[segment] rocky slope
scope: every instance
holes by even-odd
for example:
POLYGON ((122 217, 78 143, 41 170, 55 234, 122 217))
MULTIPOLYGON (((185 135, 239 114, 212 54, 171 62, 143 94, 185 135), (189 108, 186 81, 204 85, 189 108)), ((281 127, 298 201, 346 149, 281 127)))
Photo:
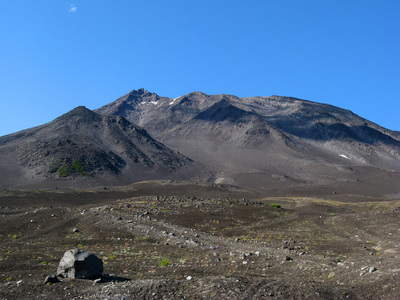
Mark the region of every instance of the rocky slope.
POLYGON ((65 181, 85 182, 93 180, 99 180, 105 183, 110 182, 129 183, 136 180, 151 179, 162 177, 170 178, 179 177, 185 168, 191 168, 196 164, 190 159, 167 147, 154 139, 143 129, 131 123, 121 116, 102 116, 84 107, 79 107, 61 116, 50 123, 9 135, 0 138, 0 153, 1 161, 0 168, 1 184, 5 186, 16 183, 23 184, 30 182, 56 181, 60 182, 65 181))
POLYGON ((79 107, 47 124, 5 136, 0 137, 0 186, 35 184, 50 186, 57 184, 83 185, 124 184, 151 179, 178 179, 204 181, 234 185, 249 189, 265 191, 296 186, 306 188, 325 187, 339 191, 358 192, 365 189, 380 195, 395 195, 399 193, 400 169, 400 135, 356 115, 350 111, 329 105, 288 97, 249 97, 241 98, 231 95, 207 95, 198 91, 172 99, 140 89, 132 91, 124 96, 94 111, 79 107))
POLYGON ((381 174, 382 181, 387 183, 397 177, 400 170, 400 136, 396 132, 388 130, 358 116, 350 111, 329 105, 293 98, 276 96, 239 98, 232 95, 209 95, 199 92, 195 92, 173 99, 162 97, 141 89, 133 91, 111 103, 96 110, 99 114, 112 115, 121 115, 145 128, 156 138, 168 146, 194 159, 216 167, 219 171, 216 181, 248 186, 270 186, 278 183, 331 185, 340 182, 352 185, 357 184, 354 188, 359 188, 360 183, 369 184, 372 177, 381 174))

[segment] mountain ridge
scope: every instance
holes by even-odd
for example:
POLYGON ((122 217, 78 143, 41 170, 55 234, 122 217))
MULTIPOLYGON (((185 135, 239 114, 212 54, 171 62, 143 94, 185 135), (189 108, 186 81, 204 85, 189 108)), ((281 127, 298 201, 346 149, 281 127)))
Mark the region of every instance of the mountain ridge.
POLYGON ((127 183, 150 179, 179 179, 229 184, 257 190, 281 186, 340 186, 349 189, 359 189, 377 183, 395 193, 400 192, 397 187, 400 176, 400 136, 397 132, 386 129, 347 110, 331 105, 290 97, 274 96, 266 97, 239 97, 226 94, 210 95, 200 92, 194 92, 175 98, 163 97, 142 89, 131 91, 118 99, 92 111, 82 106, 78 107, 48 123, 5 136, 0 139, 0 185, 18 183, 23 178, 28 181, 47 181, 51 184, 70 181, 72 185, 92 180, 94 184, 115 183, 127 183), (64 178, 60 178, 58 169, 65 166, 70 174, 64 178), (79 164, 85 165, 85 169, 80 169, 79 164))
MULTIPOLYGON (((154 139, 143 129, 131 123, 121 116, 102 116, 84 107, 80 106, 43 125, 0 138, 0 157, 2 161, 12 160, 10 153, 14 154, 13 158, 15 167, 25 174, 25 180, 42 182, 47 181, 60 183, 62 177, 67 177, 68 181, 94 181, 103 178, 105 183, 109 180, 116 182, 125 182, 130 183, 129 179, 136 180, 164 177, 173 178, 182 169, 194 163, 191 159, 167 147, 154 139)), ((8 176, 1 176, 0 184, 5 185, 9 180, 8 176)), ((0 163, 1 174, 11 173, 0 163)))
MULTIPOLYGON (((217 167, 222 182, 242 184, 238 177, 244 177, 251 172, 264 175, 262 181, 269 181, 271 177, 286 178, 310 183, 327 184, 334 177, 347 176, 345 180, 356 181, 360 179, 350 177, 342 170, 367 167, 375 169, 400 172, 400 138, 396 133, 358 116, 349 110, 330 105, 292 97, 273 96, 267 97, 240 97, 225 94, 210 95, 200 92, 194 92, 175 98, 159 97, 157 101, 152 102, 144 101, 138 93, 130 92, 136 99, 125 107, 124 115, 131 121, 145 128, 156 138, 168 146, 194 159, 217 167)), ((101 107, 95 111, 101 113, 111 113, 114 103, 123 101, 126 95, 107 105, 108 111, 101 107)))

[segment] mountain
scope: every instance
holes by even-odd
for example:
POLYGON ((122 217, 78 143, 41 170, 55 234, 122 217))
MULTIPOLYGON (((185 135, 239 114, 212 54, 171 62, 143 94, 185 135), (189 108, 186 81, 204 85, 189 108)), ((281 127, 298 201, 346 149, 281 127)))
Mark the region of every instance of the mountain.
POLYGON ((121 115, 144 128, 153 136, 166 145, 195 160, 214 167, 219 171, 215 182, 235 184, 258 189, 269 188, 280 185, 327 186, 334 188, 344 186, 349 189, 358 189, 378 183, 382 189, 397 190, 400 168, 400 137, 397 132, 391 131, 358 116, 350 111, 329 105, 290 97, 273 96, 269 97, 247 97, 241 98, 231 95, 209 95, 199 92, 195 92, 176 98, 161 97, 143 89, 132 91, 126 95, 94 111, 103 115, 121 115))
POLYGON ((199 169, 201 174, 202 167, 197 164, 187 157, 169 148, 152 138, 143 128, 131 123, 121 116, 108 116, 100 115, 82 106, 76 108, 47 124, 5 136, 0 137, 0 182, 1 186, 39 184, 52 186, 56 184, 61 185, 68 183, 73 185, 130 183, 138 180, 163 178, 168 179, 186 178, 194 167, 199 169))
POLYGON ((347 110, 330 105, 289 97, 274 96, 266 97, 237 97, 233 95, 208 95, 201 92, 194 92, 172 99, 142 89, 134 90, 118 99, 94 111, 80 106, 49 123, 5 136, 0 137, 0 187, 27 186, 35 187, 117 185, 152 179, 193 180, 235 185, 251 190, 266 193, 271 190, 281 190, 286 194, 301 190, 316 190, 349 193, 353 192, 387 196, 400 194, 400 136, 398 132, 386 129, 347 110))

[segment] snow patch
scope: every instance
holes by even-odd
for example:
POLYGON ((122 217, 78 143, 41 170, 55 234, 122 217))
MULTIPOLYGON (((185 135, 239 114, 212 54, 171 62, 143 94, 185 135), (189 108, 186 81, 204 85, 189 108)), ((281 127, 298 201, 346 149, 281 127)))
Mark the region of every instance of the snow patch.
POLYGON ((349 157, 343 154, 339 154, 339 156, 344 157, 342 158, 351 159, 349 157))
POLYGON ((173 105, 175 101, 182 97, 181 95, 180 97, 179 97, 172 99, 172 100, 169 104, 169 105, 173 105))
POLYGON ((151 101, 150 103, 154 105, 157 105, 158 101, 151 101))

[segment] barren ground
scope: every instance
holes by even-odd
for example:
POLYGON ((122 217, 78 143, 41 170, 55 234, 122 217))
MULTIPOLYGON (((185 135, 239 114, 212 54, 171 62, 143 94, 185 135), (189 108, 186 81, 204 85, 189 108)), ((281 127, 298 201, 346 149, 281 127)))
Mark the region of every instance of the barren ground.
POLYGON ((384 198, 336 193, 324 194, 324 190, 314 191, 312 195, 304 191, 291 192, 289 197, 283 192, 272 191, 268 194, 251 193, 227 187, 216 187, 186 183, 146 182, 129 186, 84 190, 1 190, 0 199, 0 299, 179 299, 365 299, 400 299, 400 197, 384 198), (45 276, 55 274, 59 262, 65 251, 75 248, 86 250, 100 257, 104 263, 104 276, 101 281, 64 279, 59 283, 44 285, 45 276))

